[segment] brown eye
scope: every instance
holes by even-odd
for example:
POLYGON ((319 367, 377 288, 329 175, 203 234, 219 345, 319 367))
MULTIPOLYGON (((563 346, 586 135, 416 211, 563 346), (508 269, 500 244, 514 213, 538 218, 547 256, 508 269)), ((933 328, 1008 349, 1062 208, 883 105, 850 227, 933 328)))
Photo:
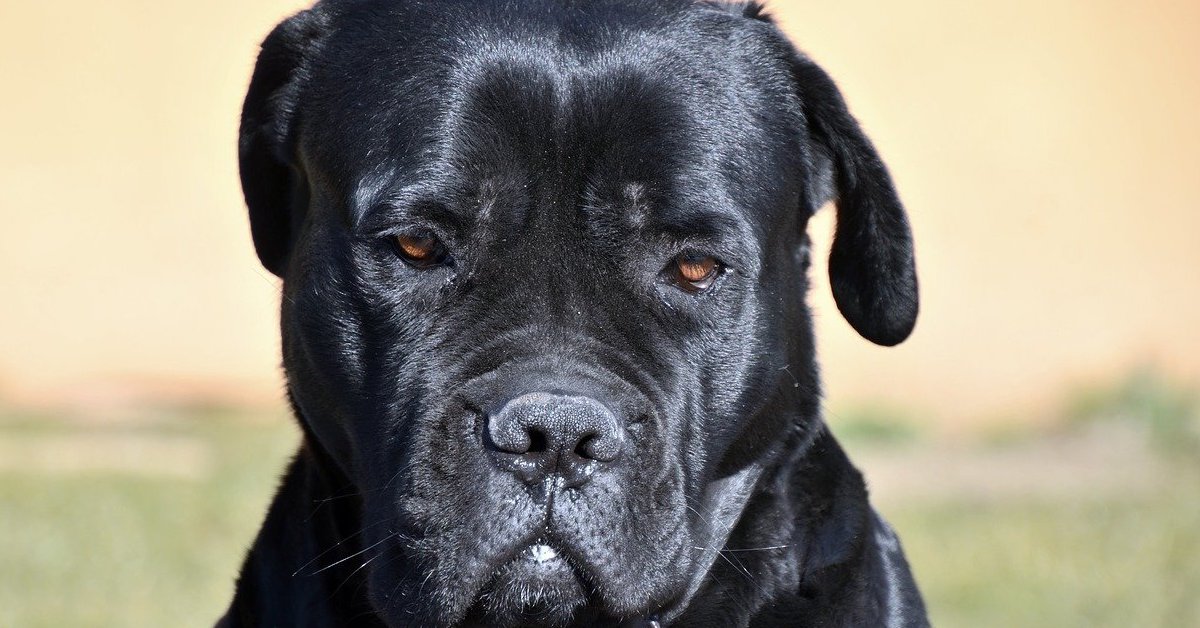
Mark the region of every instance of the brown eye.
POLYGON ((424 268, 442 264, 446 258, 446 252, 445 248, 437 237, 431 234, 403 234, 395 237, 395 245, 398 253, 409 264, 419 268, 424 268))
POLYGON ((685 254, 676 258, 673 263, 673 279, 677 286, 689 292, 701 292, 712 286, 720 271, 720 264, 715 258, 706 256, 685 254))

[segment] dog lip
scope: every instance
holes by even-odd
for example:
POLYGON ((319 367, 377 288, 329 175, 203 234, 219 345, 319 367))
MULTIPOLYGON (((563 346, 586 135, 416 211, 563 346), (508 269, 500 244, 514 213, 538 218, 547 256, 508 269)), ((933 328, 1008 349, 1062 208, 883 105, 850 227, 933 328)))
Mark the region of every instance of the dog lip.
POLYGON ((591 603, 585 578, 562 552, 550 545, 550 541, 543 537, 519 547, 498 569, 477 595, 469 616, 482 618, 490 616, 492 623, 479 625, 559 626, 578 617, 591 603))

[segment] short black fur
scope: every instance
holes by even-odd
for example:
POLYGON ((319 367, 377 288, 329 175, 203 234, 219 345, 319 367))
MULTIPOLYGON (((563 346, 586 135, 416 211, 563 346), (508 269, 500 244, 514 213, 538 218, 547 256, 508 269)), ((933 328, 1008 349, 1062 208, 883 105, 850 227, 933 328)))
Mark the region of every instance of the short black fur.
POLYGON ((287 387, 305 438, 244 566, 225 626, 927 626, 923 605, 894 533, 869 506, 865 485, 822 421, 811 317, 805 302, 810 254, 807 219, 830 199, 838 206, 830 273, 838 307, 865 339, 891 346, 908 337, 917 316, 917 286, 910 229, 887 170, 826 74, 791 46, 759 4, 679 0, 327 0, 281 24, 265 41, 245 102, 240 139, 241 172, 254 240, 262 264, 283 279, 282 334, 287 387), (717 272, 701 290, 679 284, 679 259, 715 261, 717 272), (438 243, 435 263, 419 263, 400 242, 438 243))

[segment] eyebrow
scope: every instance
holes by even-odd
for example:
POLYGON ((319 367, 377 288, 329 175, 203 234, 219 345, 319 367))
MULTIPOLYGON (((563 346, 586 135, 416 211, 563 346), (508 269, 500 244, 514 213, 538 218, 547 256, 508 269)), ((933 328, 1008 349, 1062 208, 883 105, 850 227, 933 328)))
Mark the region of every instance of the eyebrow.
POLYGON ((444 224, 456 228, 466 223, 467 217, 454 209, 461 195, 451 191, 439 180, 424 179, 410 184, 397 186, 387 182, 385 177, 385 182, 360 185, 354 196, 350 209, 350 225, 354 231, 382 231, 405 219, 417 219, 444 224))
POLYGON ((645 222, 645 228, 665 234, 671 237, 683 239, 716 239, 725 238, 731 235, 742 236, 747 235, 745 222, 732 213, 705 208, 695 209, 673 207, 650 212, 645 222))
POLYGON ((675 238, 713 240, 734 238, 753 238, 753 231, 742 213, 736 210, 736 202, 720 184, 709 180, 696 180, 690 178, 677 181, 667 189, 661 190, 656 199, 649 199, 644 216, 644 228, 675 238))

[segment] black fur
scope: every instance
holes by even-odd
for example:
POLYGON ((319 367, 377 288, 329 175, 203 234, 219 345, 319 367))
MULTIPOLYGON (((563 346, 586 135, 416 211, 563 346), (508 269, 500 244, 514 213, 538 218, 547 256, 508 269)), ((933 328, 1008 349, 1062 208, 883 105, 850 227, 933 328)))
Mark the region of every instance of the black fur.
POLYGON ((894 534, 868 505, 865 485, 822 422, 812 327, 807 305, 808 219, 825 201, 836 201, 838 227, 829 269, 838 306, 863 337, 886 346, 904 341, 916 321, 917 287, 909 225, 887 172, 827 75, 788 43, 759 5, 670 0, 327 0, 281 24, 266 40, 245 102, 240 145, 242 180, 259 258, 283 280, 282 329, 287 388, 306 437, 247 560, 224 626, 925 626, 925 611, 894 534), (718 259, 722 267, 711 288, 686 291, 670 270, 680 254, 718 259), (397 235, 437 236, 447 253, 434 264, 406 263, 396 249, 397 235))

